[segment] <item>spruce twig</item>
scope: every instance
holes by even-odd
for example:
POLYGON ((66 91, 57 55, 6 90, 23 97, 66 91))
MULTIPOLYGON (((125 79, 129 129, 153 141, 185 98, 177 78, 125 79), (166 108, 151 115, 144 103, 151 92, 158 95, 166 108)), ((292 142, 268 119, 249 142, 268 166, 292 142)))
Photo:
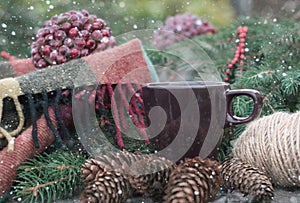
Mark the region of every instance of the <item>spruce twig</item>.
POLYGON ((14 198, 19 200, 22 199, 22 202, 53 202, 53 200, 65 198, 73 194, 78 186, 80 182, 80 166, 85 162, 85 157, 81 154, 77 153, 61 151, 57 151, 50 154, 45 153, 36 155, 33 159, 30 159, 24 163, 21 167, 18 168, 19 172, 14 189, 15 194, 14 198))

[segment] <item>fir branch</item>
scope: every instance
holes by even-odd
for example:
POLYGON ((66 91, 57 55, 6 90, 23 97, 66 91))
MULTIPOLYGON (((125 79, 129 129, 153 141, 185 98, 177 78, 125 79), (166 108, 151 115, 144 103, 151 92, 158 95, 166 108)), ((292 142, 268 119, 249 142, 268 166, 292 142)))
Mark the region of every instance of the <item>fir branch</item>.
POLYGON ((18 179, 15 181, 16 185, 13 189, 15 194, 14 198, 19 200, 22 199, 22 202, 53 202, 53 200, 65 198, 73 194, 78 186, 80 182, 80 166, 84 163, 85 159, 83 155, 78 153, 57 151, 50 154, 45 153, 36 155, 33 159, 30 159, 17 169, 19 170, 18 179))

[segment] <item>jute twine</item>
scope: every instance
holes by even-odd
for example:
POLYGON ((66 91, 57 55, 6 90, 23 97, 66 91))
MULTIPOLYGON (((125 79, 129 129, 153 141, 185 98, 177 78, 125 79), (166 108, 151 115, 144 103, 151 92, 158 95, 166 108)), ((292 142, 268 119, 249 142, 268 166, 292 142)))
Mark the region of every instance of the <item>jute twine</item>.
POLYGON ((300 112, 292 114, 280 112, 271 115, 263 117, 249 124, 246 129, 238 139, 236 140, 233 151, 233 155, 238 158, 257 167, 266 172, 274 184, 285 187, 300 187, 300 112))
POLYGON ((20 87, 18 81, 13 78, 5 78, 0 81, 0 124, 2 119, 3 105, 3 99, 7 97, 10 97, 13 101, 15 105, 15 107, 19 117, 19 123, 16 129, 10 132, 9 132, 4 128, 0 126, 0 139, 5 138, 7 139, 8 143, 8 152, 12 152, 14 148, 14 140, 13 136, 17 136, 21 131, 24 124, 24 116, 22 110, 21 105, 18 99, 18 97, 21 93, 20 91, 20 87))

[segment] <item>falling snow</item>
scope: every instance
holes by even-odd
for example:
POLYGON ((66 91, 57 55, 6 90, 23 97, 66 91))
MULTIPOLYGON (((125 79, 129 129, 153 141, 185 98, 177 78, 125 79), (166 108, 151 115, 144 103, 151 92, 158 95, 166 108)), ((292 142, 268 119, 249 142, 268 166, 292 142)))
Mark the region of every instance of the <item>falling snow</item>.
POLYGON ((124 8, 126 6, 125 1, 124 3, 123 1, 119 3, 120 8, 124 8))
POLYGON ((1 24, 2 28, 7 28, 7 25, 4 23, 1 24))

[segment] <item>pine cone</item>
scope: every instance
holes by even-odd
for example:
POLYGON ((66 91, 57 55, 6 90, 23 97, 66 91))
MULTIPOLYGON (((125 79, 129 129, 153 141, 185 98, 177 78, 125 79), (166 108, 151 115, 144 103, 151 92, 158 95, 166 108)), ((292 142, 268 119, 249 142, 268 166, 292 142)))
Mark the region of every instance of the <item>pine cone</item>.
POLYGON ((131 189, 129 181, 119 172, 114 171, 106 169, 105 167, 102 173, 98 172, 94 180, 89 183, 83 191, 80 196, 80 202, 83 203, 97 203, 102 202, 100 203, 108 202, 117 203, 121 203, 127 200, 131 195, 131 189))
POLYGON ((82 179, 85 184, 89 184, 89 182, 95 179, 97 172, 102 173, 104 170, 106 168, 110 170, 117 171, 123 173, 128 173, 127 171, 132 163, 142 158, 140 157, 142 156, 138 156, 132 153, 126 152, 109 152, 108 154, 104 154, 93 159, 88 160, 82 165, 81 170, 82 173, 81 176, 82 179))
POLYGON ((153 156, 149 156, 144 159, 137 161, 131 166, 131 170, 129 180, 133 188, 135 193, 149 197, 150 197, 156 200, 161 200, 164 194, 164 192, 168 183, 168 180, 171 173, 174 170, 175 166, 172 162, 162 157, 153 156))
POLYGON ((168 178, 175 166, 172 162, 164 158, 151 155, 131 153, 127 152, 110 152, 105 155, 98 156, 97 158, 86 161, 86 163, 82 165, 81 169, 82 173, 81 177, 86 185, 91 185, 93 181, 96 177, 98 173, 102 174, 105 170, 109 170, 121 173, 124 177, 124 178, 128 179, 135 193, 158 199, 162 197, 164 189, 165 189, 168 181, 168 178))
POLYGON ((164 202, 167 203, 183 202, 186 203, 205 203, 214 199, 220 187, 221 178, 219 168, 219 164, 215 161, 210 160, 208 159, 202 160, 198 157, 191 159, 187 159, 174 170, 169 179, 169 181, 164 198, 164 202))
POLYGON ((224 160, 221 166, 221 173, 224 183, 225 189, 234 190, 238 190, 246 195, 249 194, 254 196, 254 202, 271 202, 274 196, 274 189, 269 179, 263 172, 249 164, 243 162, 237 158, 228 158, 224 160))
POLYGON ((103 173, 106 167, 100 163, 96 160, 95 159, 91 159, 89 160, 88 160, 82 165, 81 170, 81 177, 85 185, 87 185, 94 180, 98 172, 101 173, 103 173))

